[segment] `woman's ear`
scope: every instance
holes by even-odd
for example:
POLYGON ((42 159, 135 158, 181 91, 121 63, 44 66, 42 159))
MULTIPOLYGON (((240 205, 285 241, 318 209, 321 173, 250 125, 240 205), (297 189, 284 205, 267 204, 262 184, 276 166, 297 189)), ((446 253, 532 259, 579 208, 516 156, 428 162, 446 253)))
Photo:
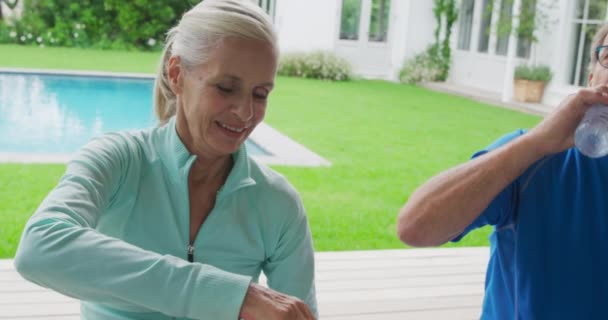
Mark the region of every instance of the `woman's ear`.
POLYGON ((167 74, 171 90, 172 90, 175 95, 181 94, 183 89, 183 83, 184 71, 181 62, 180 58, 176 56, 172 56, 168 62, 167 70, 167 74))

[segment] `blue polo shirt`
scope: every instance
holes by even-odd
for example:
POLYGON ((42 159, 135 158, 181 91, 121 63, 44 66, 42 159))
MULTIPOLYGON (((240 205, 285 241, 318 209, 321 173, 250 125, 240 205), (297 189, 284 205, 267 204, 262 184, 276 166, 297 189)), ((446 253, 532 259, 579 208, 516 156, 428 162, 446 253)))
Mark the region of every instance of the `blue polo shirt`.
MULTIPOLYGON (((470 231, 485 225, 491 225, 495 227, 490 237, 490 259, 487 270, 482 319, 608 319, 608 311, 602 307, 608 300, 608 277, 603 276, 608 269, 608 157, 593 159, 583 156, 575 147, 561 153, 545 157, 529 168, 495 198, 484 212, 453 241, 458 241, 470 231)), ((473 157, 480 156, 524 134, 521 129, 501 138, 485 149, 477 153, 473 157)))

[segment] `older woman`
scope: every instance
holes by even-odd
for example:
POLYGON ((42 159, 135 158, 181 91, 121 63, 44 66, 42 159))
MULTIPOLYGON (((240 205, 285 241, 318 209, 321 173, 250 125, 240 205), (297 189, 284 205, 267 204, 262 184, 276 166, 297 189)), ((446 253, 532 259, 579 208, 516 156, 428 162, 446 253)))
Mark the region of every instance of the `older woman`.
POLYGON ((86 319, 313 319, 316 314, 313 250, 310 231, 299 195, 283 176, 251 160, 243 143, 264 116, 269 95, 273 88, 278 54, 275 32, 265 13, 248 1, 226 0, 205 0, 186 13, 177 26, 170 30, 161 62, 155 90, 155 107, 161 126, 147 130, 109 134, 94 140, 84 147, 67 166, 66 173, 27 223, 15 260, 16 268, 26 279, 81 300, 82 317, 86 319), (255 284, 262 270, 266 275, 270 289, 255 284))

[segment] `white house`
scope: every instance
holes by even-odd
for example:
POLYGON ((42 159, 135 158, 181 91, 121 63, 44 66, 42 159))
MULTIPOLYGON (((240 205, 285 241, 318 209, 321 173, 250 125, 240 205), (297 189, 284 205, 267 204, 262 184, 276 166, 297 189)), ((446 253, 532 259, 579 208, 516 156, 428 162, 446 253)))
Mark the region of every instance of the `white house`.
MULTIPOLYGON (((322 50, 332 51, 350 61, 356 73, 364 77, 396 80, 405 59, 410 58, 421 52, 434 42, 433 32, 437 24, 433 15, 434 1, 430 0, 252 0, 257 2, 273 16, 279 33, 280 48, 284 52, 322 50)), ((598 26, 608 20, 608 0, 536 0, 534 7, 525 9, 535 11, 543 26, 536 31, 538 42, 534 43, 518 40, 515 63, 548 64, 554 73, 553 79, 546 91, 543 103, 554 105, 564 97, 586 83, 591 38, 598 26)), ((502 13, 512 13, 514 0, 458 0, 459 18, 454 26, 451 39, 453 58, 448 82, 499 94, 503 91, 507 62, 509 38, 496 36, 496 26, 502 13), (489 3, 494 3, 492 14, 485 13, 489 3)))

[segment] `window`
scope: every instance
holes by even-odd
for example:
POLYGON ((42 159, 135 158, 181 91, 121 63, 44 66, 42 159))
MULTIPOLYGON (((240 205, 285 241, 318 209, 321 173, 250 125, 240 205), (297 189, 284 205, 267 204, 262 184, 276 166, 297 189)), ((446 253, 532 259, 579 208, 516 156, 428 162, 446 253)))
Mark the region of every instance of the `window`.
POLYGON ((590 20, 604 20, 606 19, 606 15, 607 1, 605 0, 589 0, 588 3, 587 19, 590 20))
POLYGON ((359 25, 361 10, 361 0, 343 0, 342 3, 341 21, 340 32, 340 39, 349 40, 358 40, 359 30, 359 25))
POLYGON ((389 21, 390 4, 390 0, 372 0, 372 8, 370 20, 369 33, 369 41, 381 42, 385 42, 387 40, 387 36, 389 21))
POLYGON ((590 61, 589 51, 590 52, 594 34, 598 30, 599 26, 598 24, 589 24, 581 23, 576 25, 575 48, 578 50, 574 56, 576 60, 574 62, 571 71, 571 76, 570 83, 579 86, 587 86, 588 68, 590 61))
POLYGON ((493 6, 494 0, 484 0, 483 3, 482 21, 480 27, 478 47, 478 52, 488 52, 490 33, 490 29, 492 16, 493 6))
POLYGON ((576 0, 576 2, 573 19, 573 25, 574 31, 573 41, 569 47, 571 48, 570 57, 572 56, 570 74, 570 84, 581 86, 587 86, 588 68, 590 60, 590 54, 593 38, 596 32, 599 28, 607 19, 607 14, 608 0, 576 0))
POLYGON ((520 38, 518 39, 517 48, 517 57, 523 58, 527 58, 526 59, 530 57, 532 42, 530 39, 524 38, 520 38))
POLYGON ((469 50, 470 46, 474 8, 475 0, 463 0, 461 4, 460 12, 459 16, 458 41, 457 48, 463 50, 469 50))
MULTIPOLYGON (((510 39, 510 32, 513 10, 514 0, 483 0, 483 7, 480 27, 477 51, 488 53, 490 38, 496 38, 495 55, 507 56, 510 39), (494 8, 494 4, 499 1, 500 9, 497 14, 498 21, 492 21, 494 8), (491 28, 492 24, 496 24, 496 32, 491 35, 491 28)), ((523 58, 529 58, 532 45, 532 40, 535 27, 536 7, 537 0, 521 0, 520 23, 520 36, 518 37, 516 51, 517 56, 523 58), (522 20, 529 21, 521 25, 522 20)), ((460 39, 466 35, 459 34, 459 49, 466 48, 468 39, 460 39)), ((466 11, 467 0, 462 0, 461 14, 467 15, 466 11)), ((472 4, 470 11, 473 11, 472 4)), ((460 21, 461 25, 465 22, 460 21)))
POLYGON ((274 18, 274 0, 258 0, 258 4, 270 17, 274 18))
POLYGON ((508 50, 509 42, 509 33, 507 29, 511 24, 507 22, 512 19, 513 6, 513 2, 508 0, 501 0, 501 6, 500 11, 497 31, 498 35, 496 45, 496 55, 506 55, 508 50))
POLYGON ((520 33, 522 33, 518 39, 517 48, 517 56, 521 58, 529 58, 531 50, 533 33, 536 25, 536 0, 523 0, 521 4, 520 23, 520 33))

